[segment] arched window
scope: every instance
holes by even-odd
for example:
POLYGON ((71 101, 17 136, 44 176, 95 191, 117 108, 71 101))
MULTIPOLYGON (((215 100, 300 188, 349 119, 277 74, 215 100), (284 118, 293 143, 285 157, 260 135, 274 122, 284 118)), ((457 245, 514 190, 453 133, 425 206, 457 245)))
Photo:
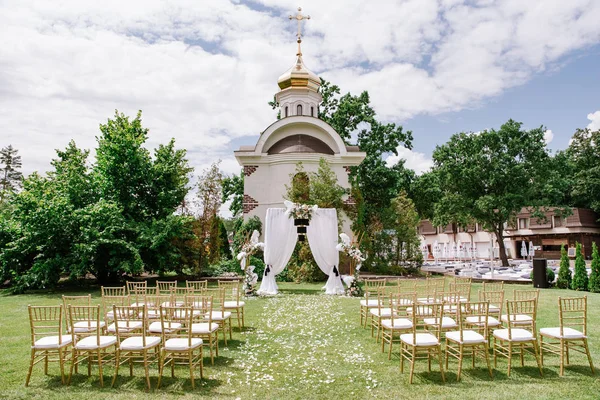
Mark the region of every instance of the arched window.
POLYGON ((314 117, 314 107, 311 106, 311 117, 314 117))
POLYGON ((288 111, 289 109, 286 105, 285 110, 285 115, 283 116, 288 117, 288 111))
POLYGON ((290 193, 290 200, 296 203, 301 203, 306 204, 310 199, 310 183, 309 176, 304 172, 298 172, 293 176, 292 181, 292 193, 290 193))
POLYGON ((302 105, 297 105, 297 115, 303 115, 302 110, 302 105))

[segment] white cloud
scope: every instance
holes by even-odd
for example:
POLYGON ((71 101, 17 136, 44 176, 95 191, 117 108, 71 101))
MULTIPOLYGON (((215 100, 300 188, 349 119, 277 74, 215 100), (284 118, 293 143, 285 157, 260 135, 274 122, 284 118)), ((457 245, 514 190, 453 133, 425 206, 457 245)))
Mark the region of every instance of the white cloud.
POLYGON ((588 114, 587 117, 591 122, 586 127, 593 131, 600 130, 600 110, 593 113, 588 114))
POLYGON ((424 153, 417 152, 408 149, 400 145, 397 149, 398 155, 391 155, 386 158, 386 163, 388 166, 392 166, 396 164, 401 160, 405 160, 404 167, 414 170, 417 175, 421 175, 423 173, 429 171, 433 167, 433 163, 432 159, 428 158, 424 153))
MULTIPOLYGON (((258 0, 252 7, 225 0, 206 2, 183 0, 168 3, 158 0, 84 2, 76 0, 66 0, 58 4, 41 0, 24 0, 0 4, 0 145, 13 144, 23 156, 24 172, 47 169, 55 148, 63 148, 72 137, 84 148, 94 148, 98 124, 111 117, 115 108, 131 115, 142 108, 145 126, 150 128, 150 147, 175 136, 178 146, 187 148, 191 165, 201 168, 220 158, 229 172, 236 170, 231 151, 231 140, 248 136, 248 145, 276 116, 266 104, 277 90, 276 78, 294 62, 294 25, 285 17, 296 9, 296 0, 258 0)), ((423 113, 437 113, 475 107, 488 98, 502 92, 563 61, 575 51, 600 42, 600 2, 592 0, 547 0, 542 8, 538 3, 515 0, 469 2, 458 0, 410 0, 399 2, 356 1, 351 7, 340 1, 304 0, 304 10, 313 17, 307 24, 303 50, 307 65, 346 91, 368 90, 379 116, 399 122, 423 113)))
POLYGON ((546 144, 547 145, 551 143, 554 137, 554 132, 553 134, 552 130, 546 130, 544 133, 544 140, 546 144))

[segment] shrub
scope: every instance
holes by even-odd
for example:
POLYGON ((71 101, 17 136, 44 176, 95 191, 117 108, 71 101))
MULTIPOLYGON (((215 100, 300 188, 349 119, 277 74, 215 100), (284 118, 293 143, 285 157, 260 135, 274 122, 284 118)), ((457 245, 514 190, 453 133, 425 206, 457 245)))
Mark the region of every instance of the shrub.
POLYGON ((561 247, 561 256, 557 282, 556 283, 557 287, 563 289, 567 289, 571 287, 572 278, 572 274, 570 268, 570 263, 567 252, 563 244, 561 247))
POLYGON ((589 283, 589 291, 596 293, 600 293, 600 255, 598 251, 598 247, 594 241, 592 244, 592 254, 591 273, 589 283))
POLYGON ((576 251, 575 270, 571 286, 572 290, 584 291, 588 291, 588 278, 585 261, 581 249, 581 244, 577 242, 576 247, 576 251))

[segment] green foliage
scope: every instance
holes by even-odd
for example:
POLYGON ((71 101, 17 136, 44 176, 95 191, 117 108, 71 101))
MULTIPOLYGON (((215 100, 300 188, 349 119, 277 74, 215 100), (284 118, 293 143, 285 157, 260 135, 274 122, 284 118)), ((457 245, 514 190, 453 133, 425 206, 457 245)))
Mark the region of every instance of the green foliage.
POLYGON ((228 233, 225 226, 223 219, 219 217, 219 234, 220 250, 219 252, 221 256, 227 259, 231 259, 233 257, 229 243, 228 233))
POLYGON ((244 181, 244 176, 243 171, 238 175, 232 175, 231 177, 227 177, 223 178, 222 183, 222 198, 223 204, 231 199, 231 203, 229 209, 234 217, 240 216, 243 210, 244 181))
POLYGON ((235 225, 235 231, 234 235, 233 244, 234 255, 237 255, 241 249, 242 245, 246 242, 254 230, 256 230, 260 233, 262 233, 262 223, 258 216, 253 216, 244 222, 240 217, 235 225))
POLYGON ((561 247, 561 256, 559 269, 558 276, 556 284, 558 288, 567 289, 571 287, 572 278, 572 274, 570 268, 570 262, 568 256, 567 250, 563 244, 561 247))
POLYGON ((573 168, 573 188, 572 192, 575 205, 582 207, 590 208, 600 213, 600 147, 599 143, 600 139, 600 130, 592 131, 589 129, 578 129, 573 136, 567 151, 568 156, 573 168))
POLYGON ((411 197, 420 216, 424 219, 433 220, 434 216, 434 208, 436 203, 442 196, 438 174, 432 171, 419 175, 411 184, 410 191, 411 197))
MULTIPOLYGON (((552 286, 554 284, 555 274, 553 270, 551 268, 547 267, 546 270, 546 279, 549 285, 550 286, 552 286)), ((530 274, 530 278, 533 282, 533 271, 531 271, 530 274)))
POLYGON ((588 291, 588 277, 586 269, 586 264, 582 253, 581 244, 577 242, 576 247, 576 254, 574 274, 571 285, 571 289, 581 291, 588 291))
POLYGON ((598 251, 598 248, 595 242, 592 242, 592 254, 591 273, 589 279, 589 292, 600 293, 600 255, 598 251))
POLYGON ((540 188, 548 183, 548 167, 549 157, 544 139, 545 128, 541 127, 527 131, 522 129, 521 123, 510 120, 497 130, 493 129, 476 134, 463 132, 452 136, 446 144, 436 147, 433 156, 435 165, 434 172, 439 178, 442 196, 436 204, 434 210, 436 225, 445 225, 452 222, 463 223, 474 220, 482 224, 484 228, 494 232, 501 247, 500 254, 504 266, 508 265, 503 242, 504 224, 512 219, 524 207, 537 207, 546 205, 553 200, 539 196, 544 191, 540 188))
MULTIPOLYGON (((202 272, 202 276, 207 276, 216 277, 221 276, 225 274, 236 274, 242 277, 243 273, 240 266, 240 262, 235 259, 236 258, 228 259, 223 258, 217 262, 212 264, 205 268, 202 272)), ((255 266, 254 272, 258 274, 260 278, 263 275, 265 266, 263 260, 260 258, 255 256, 251 256, 249 265, 255 266)))
POLYGON ((308 243, 307 241, 303 242, 297 242, 296 246, 287 267, 288 271, 287 279, 297 283, 304 282, 312 282, 323 281, 326 275, 319 269, 314 260, 308 243))
POLYGON ((4 203, 4 201, 10 193, 14 193, 21 185, 23 179, 23 175, 19 170, 22 166, 21 156, 17 155, 19 150, 13 148, 11 144, 6 147, 0 149, 0 204, 4 203))
POLYGON ((335 172, 332 170, 329 162, 323 158, 320 158, 317 172, 310 174, 310 204, 315 204, 321 208, 335 208, 339 212, 343 210, 344 204, 342 198, 346 193, 345 189, 339 185, 335 172))
POLYGON ((22 191, 11 198, 12 216, 9 222, 3 221, 0 233, 1 246, 0 257, 1 275, 11 280, 14 291, 53 287, 62 275, 80 277, 90 273, 96 276, 100 283, 115 282, 124 274, 136 274, 146 271, 154 272, 181 271, 184 252, 176 243, 193 237, 192 222, 189 217, 173 214, 187 193, 189 168, 183 150, 175 150, 173 141, 156 149, 153 158, 143 146, 147 138, 147 130, 141 126, 141 113, 133 120, 117 112, 112 120, 100 126, 96 164, 89 166, 88 161, 89 151, 79 149, 72 140, 64 150, 57 150, 57 158, 52 161, 53 170, 44 177, 34 173, 24 180, 22 191))
POLYGON ((310 189, 310 179, 308 175, 305 171, 302 162, 298 162, 296 165, 294 174, 290 174, 291 185, 285 185, 286 191, 285 198, 290 201, 301 204, 307 204, 311 202, 310 189))

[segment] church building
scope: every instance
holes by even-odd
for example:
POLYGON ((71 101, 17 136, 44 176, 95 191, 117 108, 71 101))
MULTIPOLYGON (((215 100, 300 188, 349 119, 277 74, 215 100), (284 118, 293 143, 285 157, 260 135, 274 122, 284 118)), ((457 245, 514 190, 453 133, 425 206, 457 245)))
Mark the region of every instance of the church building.
MULTIPOLYGON (((305 66, 301 51, 301 35, 299 27, 297 39, 298 47, 295 64, 278 79, 279 91, 275 94, 280 111, 280 118, 265 129, 254 146, 242 146, 234 153, 237 160, 243 168, 244 180, 243 212, 245 220, 257 215, 264 224, 267 208, 284 208, 285 185, 291 185, 291 178, 295 172, 297 163, 301 161, 306 173, 316 172, 321 158, 326 159, 337 176, 338 182, 343 188, 349 188, 348 174, 351 166, 359 165, 367 155, 356 146, 347 146, 337 132, 329 124, 318 118, 319 108, 322 98, 319 92, 320 78, 305 66)), ((349 220, 343 223, 343 231, 352 237, 349 220)), ((308 18, 299 14, 289 19, 297 19, 300 28, 300 21, 308 18)), ((346 202, 352 202, 352 198, 347 198, 346 202)))

